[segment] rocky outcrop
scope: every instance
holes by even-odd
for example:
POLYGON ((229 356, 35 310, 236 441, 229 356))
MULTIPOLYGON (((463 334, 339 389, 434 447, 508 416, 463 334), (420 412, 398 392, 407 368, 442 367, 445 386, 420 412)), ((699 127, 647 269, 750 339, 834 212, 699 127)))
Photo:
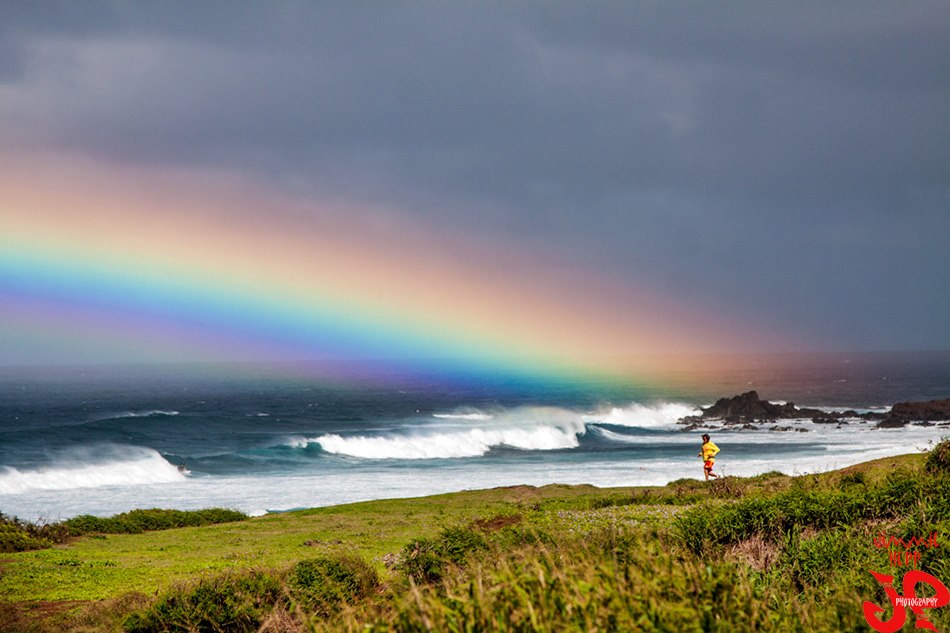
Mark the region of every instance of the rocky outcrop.
POLYGON ((760 399, 756 391, 751 391, 729 398, 721 398, 709 408, 703 409, 702 418, 707 419, 719 419, 729 422, 736 422, 751 420, 771 420, 792 417, 795 413, 795 407, 791 404, 778 405, 760 399))
POLYGON ((892 418, 881 420, 874 428, 884 429, 895 428, 901 428, 907 425, 909 422, 908 420, 904 420, 892 418))
POLYGON ((739 395, 728 398, 720 398, 715 404, 702 410, 701 416, 691 416, 680 421, 694 424, 711 421, 720 421, 728 425, 740 425, 755 422, 771 422, 782 419, 820 418, 825 419, 832 417, 836 423, 837 419, 836 414, 828 414, 820 410, 796 407, 793 403, 776 404, 759 398, 757 391, 750 391, 739 395))
POLYGON ((943 400, 934 400, 926 402, 903 402, 895 404, 887 415, 885 419, 895 419, 911 421, 945 421, 950 420, 950 399, 943 400))
MULTIPOLYGON (((760 399, 756 391, 750 391, 742 394, 717 400, 712 406, 702 409, 702 415, 683 418, 678 423, 686 425, 684 430, 711 428, 708 423, 715 422, 741 429, 755 429, 752 423, 773 423, 779 420, 800 419, 809 419, 818 424, 847 424, 847 420, 879 421, 876 428, 898 428, 912 422, 919 424, 930 424, 934 422, 950 420, 950 399, 921 402, 904 402, 896 404, 887 413, 858 413, 853 410, 831 412, 807 408, 798 408, 792 403, 777 404, 760 399)), ((778 427, 771 430, 791 430, 791 427, 778 427)))

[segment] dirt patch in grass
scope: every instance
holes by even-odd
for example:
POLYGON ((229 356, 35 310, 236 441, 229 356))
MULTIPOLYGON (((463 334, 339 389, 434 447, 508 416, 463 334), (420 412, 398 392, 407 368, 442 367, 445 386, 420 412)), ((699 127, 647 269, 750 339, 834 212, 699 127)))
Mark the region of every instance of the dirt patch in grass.
POLYGON ((759 534, 732 545, 730 551, 734 558, 745 563, 757 571, 764 571, 771 567, 778 560, 782 550, 779 545, 766 541, 759 534))
POLYGON ((472 524, 479 529, 488 532, 496 531, 509 526, 515 525, 523 521, 523 515, 519 514, 512 515, 500 515, 485 519, 478 519, 472 524))

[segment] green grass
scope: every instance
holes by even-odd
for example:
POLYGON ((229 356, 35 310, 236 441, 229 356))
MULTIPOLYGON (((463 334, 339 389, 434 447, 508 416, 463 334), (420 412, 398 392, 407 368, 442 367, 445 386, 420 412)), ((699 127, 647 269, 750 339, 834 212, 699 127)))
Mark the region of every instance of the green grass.
POLYGON ((522 486, 401 500, 384 500, 270 515, 224 524, 132 534, 100 535, 80 539, 49 549, 3 555, 0 579, 0 599, 8 602, 94 600, 116 598, 128 591, 150 594, 199 575, 230 569, 280 567, 314 555, 342 551, 355 551, 382 571, 384 555, 400 551, 411 539, 433 537, 447 525, 503 513, 522 511, 551 502, 582 507, 605 491, 591 486, 550 486, 537 488, 522 486))
MULTIPOLYGON (((0 618, 11 631, 151 631, 174 630, 292 631, 485 630, 564 631, 613 630, 648 631, 869 631, 860 607, 865 600, 884 601, 884 594, 867 570, 889 571, 887 553, 872 544, 877 533, 906 536, 936 532, 942 546, 950 532, 950 470, 945 467, 946 446, 938 445, 932 454, 888 458, 821 475, 788 477, 778 473, 708 482, 680 480, 663 487, 603 489, 586 486, 513 487, 402 500, 385 500, 279 514, 219 524, 138 532, 133 516, 157 526, 163 522, 147 511, 117 517, 110 525, 131 527, 121 534, 107 534, 84 517, 82 530, 95 532, 46 549, 3 554, 0 561, 0 618)), ((922 551, 921 568, 950 583, 950 561, 945 546, 922 551)), ((927 612, 940 630, 950 627, 948 607, 927 612)))

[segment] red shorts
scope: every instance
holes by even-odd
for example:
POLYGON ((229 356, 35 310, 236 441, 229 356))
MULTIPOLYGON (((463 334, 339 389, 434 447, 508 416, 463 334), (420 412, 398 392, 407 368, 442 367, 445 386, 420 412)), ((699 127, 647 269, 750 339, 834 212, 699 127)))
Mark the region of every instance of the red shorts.
POLYGON ((708 470, 712 470, 714 463, 712 460, 709 460, 704 462, 704 469, 708 470))

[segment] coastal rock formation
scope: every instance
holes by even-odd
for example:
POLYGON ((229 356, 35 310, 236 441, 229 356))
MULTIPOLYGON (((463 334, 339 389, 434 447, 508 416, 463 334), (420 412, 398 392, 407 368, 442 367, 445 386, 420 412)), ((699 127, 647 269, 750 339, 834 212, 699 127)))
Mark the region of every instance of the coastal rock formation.
POLYGON ((844 414, 826 413, 817 409, 799 408, 790 402, 778 404, 761 399, 756 391, 751 391, 728 398, 720 398, 715 404, 702 410, 701 416, 692 416, 679 421, 693 424, 711 421, 720 421, 728 425, 742 425, 754 422, 772 422, 783 419, 799 419, 812 418, 831 419, 836 422, 844 414))
POLYGON ((907 425, 910 421, 894 418, 886 418, 878 423, 875 427, 880 429, 897 428, 901 428, 907 425))
POLYGON ((729 398, 721 398, 712 406, 703 410, 702 417, 706 419, 721 419, 728 422, 738 422, 742 420, 767 420, 794 417, 796 413, 794 405, 790 403, 779 405, 760 399, 756 391, 751 391, 729 398))
POLYGON ((911 421, 943 421, 950 420, 950 399, 943 400, 934 400, 926 402, 903 402, 895 404, 887 415, 887 419, 895 419, 911 421))
MULTIPOLYGON (((921 402, 904 402, 896 404, 886 413, 873 412, 861 413, 851 410, 830 412, 811 408, 799 408, 790 402, 779 404, 760 399, 756 390, 730 397, 720 398, 712 406, 702 409, 702 415, 682 418, 678 422, 686 426, 684 430, 711 428, 709 422, 718 422, 725 426, 751 430, 756 428, 751 423, 773 423, 779 420, 809 419, 818 424, 847 424, 847 420, 879 421, 875 428, 899 428, 909 423, 928 424, 939 421, 950 421, 950 399, 921 402)), ((771 430, 791 430, 791 427, 776 427, 771 430)), ((807 429, 796 428, 797 432, 807 429)))

